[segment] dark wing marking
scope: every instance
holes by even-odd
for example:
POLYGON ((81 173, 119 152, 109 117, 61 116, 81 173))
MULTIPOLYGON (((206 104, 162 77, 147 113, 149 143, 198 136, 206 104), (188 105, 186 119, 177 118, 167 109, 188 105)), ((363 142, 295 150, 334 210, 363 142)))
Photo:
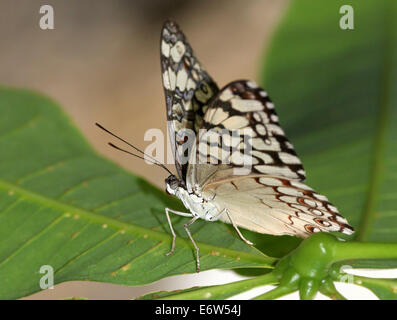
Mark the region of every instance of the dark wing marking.
POLYGON ((187 183, 193 185, 198 184, 202 186, 206 183, 212 183, 216 181, 229 178, 236 174, 236 168, 245 168, 239 175, 268 175, 281 177, 304 182, 305 174, 303 166, 292 145, 285 135, 279 124, 277 115, 272 102, 265 91, 260 88, 253 81, 239 80, 231 83, 224 87, 213 99, 204 117, 203 128, 208 131, 200 135, 197 141, 195 165, 189 170, 192 182, 187 183), (250 165, 247 170, 247 160, 250 165))

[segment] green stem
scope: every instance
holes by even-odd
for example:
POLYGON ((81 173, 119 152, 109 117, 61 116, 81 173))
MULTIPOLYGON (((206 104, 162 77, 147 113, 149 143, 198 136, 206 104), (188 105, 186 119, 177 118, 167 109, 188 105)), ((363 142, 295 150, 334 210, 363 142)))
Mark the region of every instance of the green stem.
POLYGON ((259 286, 273 284, 277 284, 278 280, 274 273, 270 272, 270 273, 250 279, 238 281, 223 285, 219 285, 200 288, 193 291, 178 293, 172 295, 168 295, 164 298, 160 298, 157 300, 200 300, 221 299, 225 299, 229 297, 233 296, 237 294, 254 288, 259 286))
POLYGON ((373 243, 351 242, 337 242, 333 245, 335 245, 333 257, 332 262, 354 259, 397 259, 397 243, 373 243))
POLYGON ((392 287, 396 292, 397 290, 397 279, 387 278, 371 278, 360 276, 356 276, 356 275, 352 278, 354 279, 354 283, 359 285, 366 284, 376 284, 381 285, 388 286, 392 287))
POLYGON ((369 286, 374 285, 381 286, 387 288, 389 288, 395 294, 397 294, 397 279, 381 278, 371 278, 360 276, 353 276, 354 282, 355 284, 365 286, 369 286))
POLYGON ((300 299, 303 300, 313 300, 317 293, 319 289, 320 283, 317 279, 311 279, 304 278, 300 280, 299 289, 300 299))
POLYGON ((338 292, 332 280, 328 278, 329 279, 324 280, 321 286, 320 287, 319 291, 323 294, 327 296, 333 300, 347 300, 345 297, 338 292))

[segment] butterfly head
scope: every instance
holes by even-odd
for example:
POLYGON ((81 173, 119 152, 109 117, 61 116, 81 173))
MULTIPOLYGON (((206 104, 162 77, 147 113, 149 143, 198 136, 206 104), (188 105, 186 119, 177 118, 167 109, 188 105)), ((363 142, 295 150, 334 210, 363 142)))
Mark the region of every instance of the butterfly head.
POLYGON ((168 194, 175 195, 175 194, 177 190, 181 185, 180 180, 174 175, 172 174, 166 178, 165 181, 166 187, 166 191, 168 194))

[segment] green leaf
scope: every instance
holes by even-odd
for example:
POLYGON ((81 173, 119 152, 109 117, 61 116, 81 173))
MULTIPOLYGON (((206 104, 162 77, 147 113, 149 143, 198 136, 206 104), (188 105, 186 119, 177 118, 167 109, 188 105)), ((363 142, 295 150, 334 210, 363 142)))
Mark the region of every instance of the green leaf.
MULTIPOLYGON (((293 2, 275 36, 268 54, 262 78, 280 116, 280 121, 302 159, 308 175, 308 184, 327 196, 355 228, 357 240, 381 242, 397 242, 397 125, 397 25, 397 4, 394 0, 366 1, 355 0, 348 3, 354 10, 354 30, 342 30, 339 26, 339 10, 345 1, 329 1, 302 0, 293 2)), ((384 261, 365 261, 365 267, 385 267, 384 261)), ((389 266, 396 266, 396 260, 387 262, 389 266)), ((360 262, 356 260, 355 265, 359 266, 360 262)))
POLYGON ((362 277, 358 276, 354 276, 354 283, 365 287, 371 290, 379 299, 386 300, 397 300, 397 279, 382 279, 362 277))
MULTIPOLYGON (((48 99, 27 91, 0 88, 0 195, 0 299, 21 297, 40 290, 39 281, 45 274, 40 273, 41 266, 50 265, 54 270, 55 283, 73 280, 93 280, 128 285, 142 285, 168 276, 195 271, 195 258, 192 244, 187 240, 182 226, 186 219, 179 217, 172 217, 177 234, 176 251, 171 257, 164 256, 170 249, 172 239, 164 213, 165 206, 180 209, 182 205, 153 186, 97 155, 56 105, 48 99)), ((201 221, 192 225, 191 229, 200 248, 202 270, 217 268, 261 267, 269 268, 275 260, 248 246, 243 242, 222 223, 208 223, 201 221)))

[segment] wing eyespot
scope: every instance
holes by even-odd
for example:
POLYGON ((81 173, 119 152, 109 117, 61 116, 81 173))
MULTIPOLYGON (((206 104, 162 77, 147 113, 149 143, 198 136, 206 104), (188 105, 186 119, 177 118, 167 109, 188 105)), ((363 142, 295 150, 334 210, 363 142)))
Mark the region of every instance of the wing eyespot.
POLYGON ((313 219, 316 223, 322 226, 326 227, 330 227, 332 225, 329 221, 322 219, 318 218, 314 218, 316 219, 313 219))
POLYGON ((304 226, 305 230, 309 233, 311 234, 319 232, 321 232, 321 229, 315 226, 308 224, 304 226))

